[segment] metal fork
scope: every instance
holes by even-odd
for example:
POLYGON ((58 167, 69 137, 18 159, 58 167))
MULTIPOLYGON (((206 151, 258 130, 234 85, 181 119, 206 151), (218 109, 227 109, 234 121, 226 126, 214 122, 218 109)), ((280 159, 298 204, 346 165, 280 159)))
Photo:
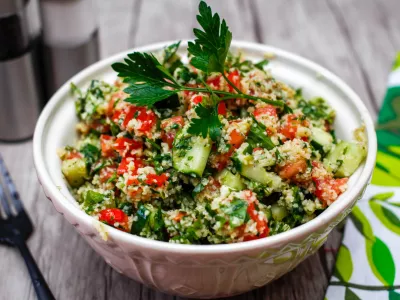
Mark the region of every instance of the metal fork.
POLYGON ((0 243, 18 248, 24 259, 32 280, 38 299, 41 300, 55 299, 28 248, 26 244, 26 241, 34 230, 31 222, 23 207, 22 203, 5 165, 4 161, 0 154, 0 243))

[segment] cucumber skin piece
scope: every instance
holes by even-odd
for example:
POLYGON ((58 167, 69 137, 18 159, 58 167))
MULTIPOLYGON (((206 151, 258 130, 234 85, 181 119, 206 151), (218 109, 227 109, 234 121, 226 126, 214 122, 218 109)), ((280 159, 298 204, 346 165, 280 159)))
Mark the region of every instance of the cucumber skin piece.
POLYGON ((318 144, 321 149, 326 153, 330 151, 332 147, 333 139, 332 135, 324 130, 320 128, 314 126, 311 130, 312 136, 311 134, 311 139, 314 143, 318 144))
POLYGON ((278 221, 282 221, 288 214, 288 212, 286 208, 277 204, 273 204, 272 206, 271 204, 271 213, 274 220, 278 221))
POLYGON ((323 163, 327 171, 335 173, 338 169, 337 165, 339 160, 343 160, 343 155, 347 148, 348 143, 343 141, 342 141, 335 145, 335 146, 329 153, 325 159, 324 159, 323 163))
POLYGON ((219 180, 221 184, 229 187, 237 191, 242 191, 245 187, 241 180, 241 178, 239 174, 234 174, 229 171, 230 170, 225 169, 218 173, 216 177, 219 180))
POLYGON ((273 173, 269 172, 268 172, 262 167, 253 164, 251 165, 241 165, 240 172, 240 174, 249 179, 260 183, 273 188, 277 188, 281 183, 281 178, 277 175, 273 173))
POLYGON ((72 158, 74 159, 70 159, 62 161, 62 163, 61 170, 67 181, 70 185, 71 187, 75 188, 81 186, 85 181, 88 176, 86 165, 84 159, 76 158, 72 158))
POLYGON ((328 171, 334 172, 335 177, 348 177, 352 175, 359 166, 366 156, 366 151, 365 147, 360 144, 356 143, 341 141, 327 156, 324 161, 324 165, 328 171), (341 161, 339 168, 338 166, 338 161, 341 161))
POLYGON ((362 145, 354 143, 349 143, 345 154, 344 155, 343 163, 341 165, 337 170, 335 174, 336 177, 348 177, 352 175, 356 170, 365 158, 366 156, 366 149, 362 145))
POLYGON ((190 149, 184 150, 175 148, 175 142, 172 150, 173 162, 173 167, 178 171, 182 173, 189 174, 194 174, 199 177, 201 177, 203 173, 206 166, 211 149, 211 139, 207 137, 208 138, 203 138, 198 136, 194 137, 193 136, 187 137, 182 136, 181 134, 180 138, 186 138, 190 139, 189 144, 190 149), (183 151, 187 151, 181 158, 177 153, 183 151))

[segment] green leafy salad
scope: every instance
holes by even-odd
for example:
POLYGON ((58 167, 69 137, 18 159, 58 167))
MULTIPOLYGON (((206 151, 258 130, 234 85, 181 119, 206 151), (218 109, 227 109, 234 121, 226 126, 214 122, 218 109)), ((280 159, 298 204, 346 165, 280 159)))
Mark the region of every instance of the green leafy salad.
POLYGON ((296 90, 272 77, 268 70, 268 60, 254 62, 246 59, 245 54, 229 52, 232 36, 227 25, 205 2, 200 2, 197 19, 201 29, 194 29, 195 40, 188 43, 188 55, 182 58, 178 53, 180 42, 171 45, 158 53, 129 53, 124 61, 111 65, 120 78, 112 84, 94 79, 85 91, 72 84, 71 90, 75 98, 79 138, 75 145, 59 149, 59 156, 62 162, 62 172, 82 210, 102 222, 125 232, 147 238, 174 243, 199 244, 233 243, 265 238, 291 229, 315 218, 337 199, 347 188, 348 179, 367 156, 363 128, 358 129, 354 141, 349 142, 336 139, 333 125, 336 112, 321 98, 304 99, 301 89, 296 90))

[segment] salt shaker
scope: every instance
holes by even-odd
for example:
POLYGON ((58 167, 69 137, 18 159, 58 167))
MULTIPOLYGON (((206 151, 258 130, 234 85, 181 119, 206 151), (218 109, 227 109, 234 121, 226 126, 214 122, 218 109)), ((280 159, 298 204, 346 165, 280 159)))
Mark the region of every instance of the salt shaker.
POLYGON ((23 140, 31 137, 33 133, 35 124, 43 104, 43 93, 41 79, 41 61, 40 57, 41 33, 41 28, 38 4, 37 0, 1 0, 0 3, 0 141, 5 141, 10 142, 23 140))
POLYGON ((40 2, 43 25, 45 77, 46 96, 49 97, 63 84, 74 75, 82 69, 95 62, 99 59, 98 32, 98 27, 96 19, 96 8, 93 0, 41 0, 40 2))

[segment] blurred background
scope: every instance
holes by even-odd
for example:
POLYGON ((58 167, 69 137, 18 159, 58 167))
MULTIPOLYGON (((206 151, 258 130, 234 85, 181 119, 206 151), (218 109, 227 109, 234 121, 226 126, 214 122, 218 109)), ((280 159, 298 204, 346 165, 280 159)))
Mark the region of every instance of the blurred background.
MULTIPOLYGON (((173 299, 138 284, 114 272, 55 211, 50 202, 46 200, 36 178, 32 158, 31 137, 39 111, 58 87, 81 69, 98 60, 131 48, 155 42, 193 38, 192 29, 196 24, 195 17, 199 1, 194 0, 0 0, 0 152, 4 157, 38 233, 30 239, 29 245, 54 293, 64 299, 101 299, 106 299, 112 295, 113 299, 173 299), (1 141, 25 141, 21 143, 2 143, 1 141)), ((208 4, 226 20, 233 34, 234 39, 268 44, 296 53, 314 61, 334 72, 352 87, 360 96, 373 116, 377 115, 386 87, 386 82, 395 53, 400 49, 400 0, 207 0, 208 4)), ((263 288, 237 299, 258 299, 272 297, 276 299, 322 299, 329 279, 336 251, 341 239, 341 231, 335 230, 323 248, 293 271, 267 287, 263 288)), ((7 272, 7 276, 0 275, 0 291, 5 291, 0 298, 5 299, 34 299, 34 294, 27 274, 17 254, 0 247, 3 267, 7 272)))

